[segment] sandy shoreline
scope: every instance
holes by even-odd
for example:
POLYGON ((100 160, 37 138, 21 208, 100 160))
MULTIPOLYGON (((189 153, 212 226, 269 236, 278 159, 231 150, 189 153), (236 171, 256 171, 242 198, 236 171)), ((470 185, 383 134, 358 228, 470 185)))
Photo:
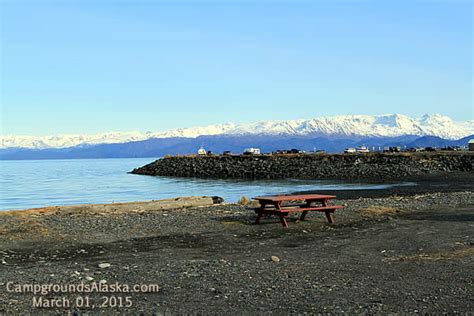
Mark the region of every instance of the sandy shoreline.
POLYGON ((102 312, 192 313, 221 314, 230 311, 267 314, 338 312, 472 312, 472 287, 474 255, 472 228, 474 220, 474 193, 466 179, 456 192, 419 191, 420 186, 409 194, 392 193, 387 196, 364 190, 343 193, 335 203, 346 205, 345 209, 335 212, 335 225, 328 225, 321 214, 311 214, 305 222, 290 221, 288 230, 283 229, 275 218, 264 219, 262 225, 254 225, 254 213, 243 206, 235 204, 215 204, 210 198, 209 205, 137 210, 135 205, 127 210, 101 209, 96 212, 66 211, 17 211, 7 215, 0 215, 0 313, 36 312, 59 314, 73 311, 102 312), (105 284, 159 284, 160 291, 145 293, 86 293, 97 305, 80 308, 74 305, 79 293, 50 294, 42 297, 62 297, 73 303, 69 307, 32 308, 33 293, 9 293, 7 286, 8 282, 48 284, 96 283, 105 284), (100 306, 104 297, 131 297, 133 306, 100 306))

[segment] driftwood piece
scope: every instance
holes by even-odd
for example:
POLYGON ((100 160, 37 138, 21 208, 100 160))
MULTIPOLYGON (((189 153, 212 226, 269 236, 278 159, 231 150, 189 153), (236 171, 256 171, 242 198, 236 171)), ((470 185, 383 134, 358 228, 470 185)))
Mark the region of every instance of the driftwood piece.
POLYGON ((55 206, 22 210, 1 211, 0 216, 44 215, 54 213, 68 214, 87 213, 96 213, 100 214, 115 213, 137 212, 160 211, 196 207, 213 206, 211 205, 222 203, 223 199, 219 197, 197 196, 193 196, 189 197, 181 197, 168 199, 137 202, 129 202, 105 204, 87 204, 64 206, 55 206))

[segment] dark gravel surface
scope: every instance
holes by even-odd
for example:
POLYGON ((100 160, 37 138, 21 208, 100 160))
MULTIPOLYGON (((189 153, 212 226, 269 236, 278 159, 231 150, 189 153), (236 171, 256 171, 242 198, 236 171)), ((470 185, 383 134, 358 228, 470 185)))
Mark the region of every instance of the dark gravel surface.
POLYGON ((254 214, 243 205, 227 205, 169 211, 111 214, 53 214, 37 216, 2 216, 0 224, 0 314, 34 313, 62 314, 73 311, 89 313, 111 313, 202 314, 247 313, 251 314, 326 313, 388 313, 392 312, 425 313, 468 313, 473 311, 474 249, 473 245, 474 211, 474 192, 470 190, 459 192, 429 193, 387 197, 363 197, 368 191, 358 191, 357 197, 348 195, 334 203, 347 205, 335 213, 335 225, 326 224, 323 214, 308 214, 308 221, 289 220, 289 229, 283 229, 275 218, 264 218, 261 225, 253 225, 254 214), (135 284, 160 284, 158 293, 48 293, 42 298, 65 297, 72 303, 70 308, 32 308, 33 293, 12 293, 7 291, 7 282, 49 284, 72 284, 97 282, 135 284), (104 297, 131 297, 133 307, 100 307, 104 297), (88 296, 96 307, 78 308, 73 306, 78 296, 88 296), (109 263, 109 267, 99 268, 102 263, 109 263))

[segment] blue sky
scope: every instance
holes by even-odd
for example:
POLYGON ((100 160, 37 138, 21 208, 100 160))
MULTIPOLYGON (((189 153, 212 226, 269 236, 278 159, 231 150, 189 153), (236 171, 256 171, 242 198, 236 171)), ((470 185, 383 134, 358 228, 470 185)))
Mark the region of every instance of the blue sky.
POLYGON ((468 0, 436 1, 397 0, 389 1, 297 1, 181 1, 69 0, 43 1, 1 0, 1 134, 43 135, 65 133, 92 133, 109 131, 150 130, 154 131, 218 123, 281 119, 292 119, 344 114, 374 114, 399 113, 416 116, 428 113, 441 113, 458 120, 473 120, 472 45, 472 2, 468 0))

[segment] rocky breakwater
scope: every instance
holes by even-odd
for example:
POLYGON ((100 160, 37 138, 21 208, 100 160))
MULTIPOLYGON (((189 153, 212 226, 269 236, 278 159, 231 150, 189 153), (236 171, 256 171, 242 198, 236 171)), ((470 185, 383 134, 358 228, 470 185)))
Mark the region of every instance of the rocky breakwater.
POLYGON ((166 157, 155 161, 142 167, 134 169, 131 173, 144 175, 211 178, 273 179, 294 178, 397 178, 409 176, 433 174, 440 174, 454 172, 474 172, 474 153, 466 152, 454 152, 452 153, 407 153, 389 154, 381 153, 357 154, 271 155, 245 156, 186 156, 166 157))

